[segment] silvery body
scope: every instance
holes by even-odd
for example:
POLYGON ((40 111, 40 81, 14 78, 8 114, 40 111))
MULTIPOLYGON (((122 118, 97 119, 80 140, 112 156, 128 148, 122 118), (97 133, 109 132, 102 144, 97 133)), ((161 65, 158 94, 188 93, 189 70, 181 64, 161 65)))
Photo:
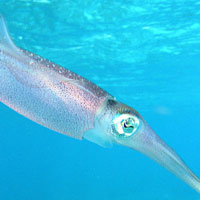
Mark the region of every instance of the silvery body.
POLYGON ((1 16, 0 23, 0 101, 17 112, 33 121, 57 132, 79 139, 86 139, 104 147, 110 146, 114 143, 129 147, 146 155, 173 173, 188 184, 198 192, 200 192, 200 180, 186 165, 183 161, 175 152, 175 151, 162 141, 160 137, 154 133, 154 132, 143 119, 140 114, 130 107, 116 101, 114 97, 88 80, 58 65, 27 51, 16 47, 10 38, 3 18, 1 16))

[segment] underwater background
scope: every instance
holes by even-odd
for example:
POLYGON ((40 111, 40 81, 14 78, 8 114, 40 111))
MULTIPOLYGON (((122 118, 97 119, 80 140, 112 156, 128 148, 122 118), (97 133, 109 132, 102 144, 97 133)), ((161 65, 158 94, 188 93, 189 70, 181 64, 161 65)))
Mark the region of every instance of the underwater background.
MULTIPOLYGON (((24 48, 51 60, 89 79, 110 93, 118 99, 136 109, 163 140, 177 151, 195 173, 200 177, 200 1, 194 0, 120 0, 116 1, 96 0, 0 0, 0 13, 3 13, 12 37, 17 46, 24 48)), ((200 196, 186 184, 160 166, 143 155, 128 148, 116 145, 112 148, 105 149, 85 140, 81 141, 53 132, 27 119, 0 103, 0 200, 7 200, 163 200, 199 200, 200 196)))

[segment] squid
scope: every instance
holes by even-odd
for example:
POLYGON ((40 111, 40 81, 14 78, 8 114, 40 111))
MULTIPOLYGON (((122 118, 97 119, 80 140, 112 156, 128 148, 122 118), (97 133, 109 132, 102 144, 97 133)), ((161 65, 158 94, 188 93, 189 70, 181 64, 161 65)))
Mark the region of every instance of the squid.
POLYGON ((37 123, 52 130, 80 140, 85 139, 104 147, 111 146, 116 143, 125 146, 142 153, 149 157, 187 183, 195 190, 200 193, 200 179, 189 169, 181 158, 177 155, 175 151, 164 142, 150 127, 138 112, 132 108, 118 101, 111 95, 90 81, 73 72, 35 54, 26 50, 19 48, 15 45, 10 37, 3 17, 1 15, 0 20, 0 101, 20 114, 37 123))

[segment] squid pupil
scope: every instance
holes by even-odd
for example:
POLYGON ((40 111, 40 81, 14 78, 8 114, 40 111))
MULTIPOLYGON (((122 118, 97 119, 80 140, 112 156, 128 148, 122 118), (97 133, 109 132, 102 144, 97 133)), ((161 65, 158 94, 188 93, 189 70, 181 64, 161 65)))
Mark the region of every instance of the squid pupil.
POLYGON ((128 125, 126 121, 124 124, 125 129, 126 128, 134 128, 134 126, 129 124, 128 125))
POLYGON ((134 126, 130 123, 133 123, 133 121, 129 119, 129 120, 124 122, 124 128, 129 128, 134 129, 134 126))

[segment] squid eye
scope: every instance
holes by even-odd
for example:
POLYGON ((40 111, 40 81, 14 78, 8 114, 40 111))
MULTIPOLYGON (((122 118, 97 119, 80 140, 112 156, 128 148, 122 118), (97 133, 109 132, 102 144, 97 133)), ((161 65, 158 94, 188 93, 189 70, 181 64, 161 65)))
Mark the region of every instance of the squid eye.
POLYGON ((139 119, 136 117, 132 115, 128 114, 123 114, 117 117, 113 120, 113 127, 112 125, 113 132, 115 135, 120 136, 128 137, 133 135, 137 130, 139 126, 139 119))

